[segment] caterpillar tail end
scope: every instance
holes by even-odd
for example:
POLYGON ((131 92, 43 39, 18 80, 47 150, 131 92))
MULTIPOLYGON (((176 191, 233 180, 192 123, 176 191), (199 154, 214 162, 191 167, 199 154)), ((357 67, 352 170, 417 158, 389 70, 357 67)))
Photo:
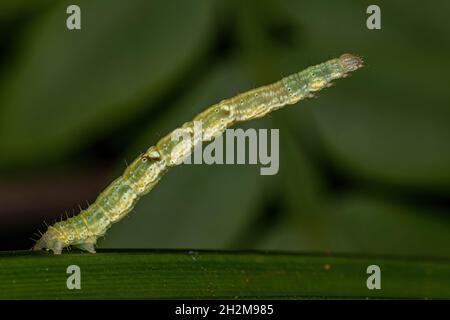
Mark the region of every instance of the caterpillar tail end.
POLYGON ((75 246, 79 249, 86 251, 92 254, 96 253, 95 246, 96 243, 94 239, 94 242, 83 242, 76 245, 75 246))
POLYGON ((60 255, 65 247, 69 247, 71 245, 77 248, 90 253, 96 253, 95 247, 96 243, 96 237, 87 238, 82 241, 78 241, 73 243, 67 242, 61 239, 61 235, 54 227, 49 227, 48 229, 35 244, 31 249, 35 251, 43 250, 52 251, 56 255, 60 255))
POLYGON ((346 72, 352 72, 357 70, 364 66, 364 63, 362 58, 354 55, 353 54, 345 53, 340 56, 339 59, 340 62, 346 72))
POLYGON ((65 246, 63 242, 58 239, 58 235, 57 234, 54 230, 49 228, 41 237, 36 243, 33 247, 32 250, 36 251, 45 249, 45 250, 49 251, 49 250, 53 251, 54 254, 57 255, 61 254, 63 249, 65 246))

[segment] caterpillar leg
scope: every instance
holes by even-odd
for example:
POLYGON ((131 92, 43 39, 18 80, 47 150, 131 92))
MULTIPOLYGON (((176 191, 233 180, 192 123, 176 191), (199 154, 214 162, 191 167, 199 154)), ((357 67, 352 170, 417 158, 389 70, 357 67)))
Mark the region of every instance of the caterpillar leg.
POLYGON ((96 243, 96 239, 94 238, 90 239, 87 239, 84 241, 78 244, 74 244, 73 246, 90 253, 96 253, 95 247, 96 243))
POLYGON ((59 241, 56 241, 50 244, 47 243, 47 244, 41 241, 38 241, 33 247, 32 249, 36 251, 39 250, 46 249, 48 252, 48 250, 52 250, 54 253, 54 254, 58 255, 62 253, 62 248, 63 250, 64 246, 63 242, 59 241))
POLYGON ((36 243, 33 247, 32 249, 35 250, 40 250, 42 249, 51 250, 57 255, 61 254, 64 247, 67 246, 64 242, 59 239, 58 233, 53 227, 49 227, 49 228, 36 243))

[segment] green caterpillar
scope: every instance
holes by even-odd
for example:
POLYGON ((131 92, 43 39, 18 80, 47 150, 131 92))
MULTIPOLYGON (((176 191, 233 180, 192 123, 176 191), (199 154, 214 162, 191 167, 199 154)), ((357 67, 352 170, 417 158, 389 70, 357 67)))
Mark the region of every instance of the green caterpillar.
POLYGON ((128 166, 122 176, 113 181, 98 197, 95 202, 76 216, 49 226, 47 230, 35 244, 32 250, 51 250, 56 254, 61 254, 63 248, 73 246, 95 254, 95 246, 98 238, 104 235, 111 225, 120 220, 131 211, 139 198, 150 191, 159 181, 169 168, 179 164, 183 159, 189 155, 194 147, 204 141, 208 141, 221 134, 227 128, 238 122, 245 121, 261 117, 286 105, 294 104, 307 97, 311 97, 314 92, 330 86, 333 80, 345 77, 351 72, 363 67, 362 59, 351 54, 343 54, 338 58, 310 67, 303 71, 286 77, 275 83, 240 94, 233 98, 224 100, 210 107, 195 117, 193 121, 184 123, 180 129, 192 135, 195 121, 200 121, 202 125, 202 139, 195 141, 183 139, 182 141, 172 139, 172 133, 162 138, 156 145, 151 147, 128 166))

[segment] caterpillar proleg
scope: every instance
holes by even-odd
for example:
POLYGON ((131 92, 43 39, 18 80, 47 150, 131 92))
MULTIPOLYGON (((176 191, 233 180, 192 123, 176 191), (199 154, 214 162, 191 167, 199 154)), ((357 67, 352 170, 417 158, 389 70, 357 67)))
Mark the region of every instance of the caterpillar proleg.
POLYGON ((184 123, 181 127, 164 137, 136 159, 127 167, 122 175, 110 184, 86 210, 82 210, 78 215, 50 226, 33 247, 34 250, 46 249, 51 250, 56 254, 60 254, 65 247, 73 246, 95 254, 95 246, 99 237, 104 235, 112 224, 120 220, 132 210, 139 198, 149 192, 159 181, 168 169, 181 163, 184 158, 189 155, 193 148, 204 141, 208 141, 221 134, 227 128, 239 122, 261 117, 286 105, 294 104, 303 99, 312 96, 314 92, 330 86, 333 80, 345 77, 350 73, 362 67, 363 63, 362 59, 351 54, 343 54, 338 58, 310 67, 300 72, 286 77, 275 83, 257 88, 222 101, 210 107, 196 116, 192 121, 184 123), (185 140, 173 139, 173 133, 180 129, 193 135, 195 122, 202 122, 202 132, 201 139, 185 140))

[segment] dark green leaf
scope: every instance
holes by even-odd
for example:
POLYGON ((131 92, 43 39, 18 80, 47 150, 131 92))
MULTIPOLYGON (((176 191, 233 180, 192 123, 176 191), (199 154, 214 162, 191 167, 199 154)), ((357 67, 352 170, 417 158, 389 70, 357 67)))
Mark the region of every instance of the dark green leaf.
POLYGON ((0 258, 0 298, 17 299, 133 299, 166 298, 348 298, 449 298, 450 265, 448 261, 412 259, 368 257, 322 256, 305 255, 219 252, 190 252, 111 251, 94 254, 65 254, 61 256, 54 256, 42 253, 38 254, 22 253, 1 253, 0 258), (382 290, 368 290, 366 283, 368 277, 367 266, 377 264, 381 270, 382 290), (68 290, 66 284, 68 275, 66 271, 68 266, 74 264, 81 267, 81 290, 68 290))

